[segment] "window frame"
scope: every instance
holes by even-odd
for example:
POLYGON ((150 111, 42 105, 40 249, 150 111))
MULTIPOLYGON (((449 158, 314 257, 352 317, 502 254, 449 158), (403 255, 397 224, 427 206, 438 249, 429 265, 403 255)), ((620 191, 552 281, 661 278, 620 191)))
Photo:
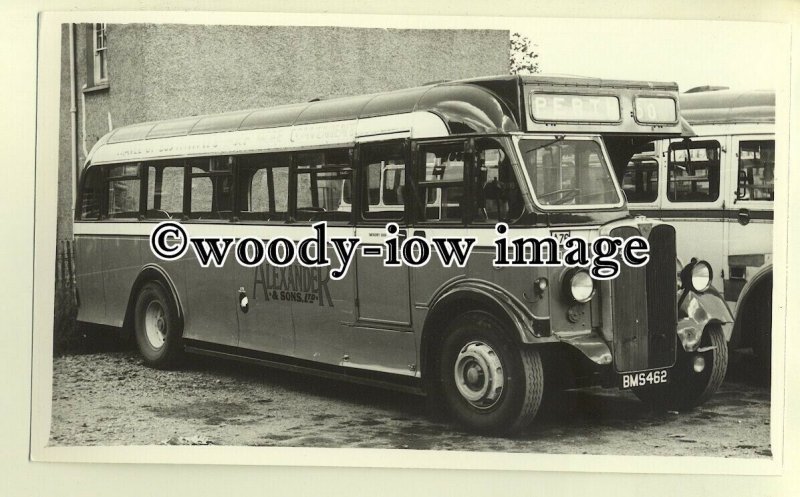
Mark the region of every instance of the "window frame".
POLYGON ((93 81, 97 84, 108 83, 108 71, 107 28, 107 23, 93 23, 93 27, 92 31, 93 37, 93 63, 94 76, 93 81), (102 47, 98 42, 99 37, 102 41, 102 47))
MULTIPOLYGON (((298 178, 300 174, 311 174, 312 171, 317 173, 336 172, 342 169, 350 169, 351 193, 355 182, 354 151, 354 145, 344 147, 335 147, 329 146, 291 151, 291 162, 289 172, 289 195, 288 212, 286 224, 302 224, 306 223, 310 226, 315 223, 323 221, 332 226, 354 226, 356 217, 352 205, 347 220, 321 219, 297 220, 298 206, 298 178), (314 153, 323 153, 326 163, 319 168, 313 169, 300 169, 299 158, 300 154, 311 154, 314 153), (348 157, 347 165, 327 165, 327 152, 346 153, 348 157)), ((312 190, 312 198, 318 195, 318 191, 312 190)))
MULTIPOLYGON (((518 170, 520 166, 515 156, 516 150, 513 142, 508 136, 498 135, 485 135, 470 138, 470 149, 472 157, 472 162, 467 173, 469 183, 467 189, 468 195, 465 200, 467 202, 466 213, 468 217, 468 225, 478 227, 494 226, 497 222, 503 222, 510 225, 515 224, 524 217, 527 208, 525 204, 525 177, 521 176, 518 170), (506 157, 502 160, 508 162, 507 167, 509 168, 519 196, 521 210, 516 217, 508 217, 504 220, 499 219, 495 220, 485 219, 480 219, 479 213, 478 200, 482 198, 485 203, 486 199, 482 190, 479 195, 478 190, 484 188, 486 184, 480 185, 480 179, 474 175, 479 172, 480 159, 481 152, 494 149, 480 146, 478 142, 491 140, 495 142, 506 157)), ((509 214, 513 203, 513 199, 507 198, 509 214)), ((500 163, 498 163, 498 181, 501 175, 500 163)), ((482 207, 488 213, 486 205, 482 207)))
POLYGON ((85 51, 86 84, 82 91, 87 93, 109 89, 110 80, 108 70, 108 23, 87 23, 85 26, 85 33, 86 41, 84 49, 85 51), (97 46, 98 29, 99 29, 105 45, 99 48, 99 53, 97 46), (100 74, 104 74, 103 78, 100 74))
POLYGON ((633 168, 638 168, 640 164, 652 162, 655 163, 655 171, 656 175, 655 182, 655 188, 653 193, 655 193, 655 199, 648 201, 630 200, 625 192, 624 184, 625 175, 630 171, 642 174, 646 172, 646 171, 639 169, 632 169, 628 164, 620 180, 620 186, 628 204, 638 206, 657 206, 662 196, 661 188, 662 178, 662 164, 656 156, 649 157, 631 158, 629 163, 634 162, 638 164, 633 168))
POLYGON ((412 163, 410 168, 406 167, 406 184, 410 186, 410 194, 406 202, 412 201, 412 206, 406 205, 408 223, 415 226, 458 226, 467 227, 471 222, 473 215, 466 206, 472 205, 473 193, 469 187, 472 183, 471 178, 471 172, 475 162, 474 143, 473 139, 469 137, 446 137, 448 138, 416 140, 412 141, 411 148, 412 163), (428 147, 442 147, 461 144, 464 155, 462 174, 460 185, 463 191, 460 203, 461 219, 431 220, 425 219, 420 213, 420 205, 418 201, 420 197, 420 186, 423 186, 424 209, 427 209, 428 185, 440 185, 447 188, 458 186, 458 181, 425 181, 426 163, 424 155, 428 147))
POLYGON ((382 147, 386 149, 393 147, 400 150, 398 156, 402 156, 404 162, 402 172, 405 183, 404 187, 409 190, 409 173, 412 168, 411 163, 411 152, 410 139, 389 139, 378 141, 371 141, 358 144, 356 150, 356 164, 353 182, 355 186, 351 185, 351 209, 356 224, 368 226, 382 225, 391 222, 407 226, 409 218, 409 197, 404 198, 400 219, 392 219, 372 217, 365 217, 365 207, 380 206, 383 198, 384 170, 381 170, 379 177, 379 204, 370 204, 369 200, 367 178, 367 167, 375 163, 369 163, 369 157, 376 155, 375 148, 382 147))
POLYGON ((100 208, 100 221, 139 220, 143 218, 144 207, 146 207, 147 199, 146 193, 143 188, 142 177, 143 162, 121 162, 114 164, 109 164, 100 167, 103 169, 102 181, 103 185, 100 208), (112 181, 137 181, 139 184, 139 197, 136 210, 132 212, 136 215, 119 217, 113 216, 109 213, 109 187, 112 181), (136 174, 124 174, 120 176, 111 176, 110 173, 111 168, 123 166, 136 166, 136 174))
POLYGON ((290 218, 291 176, 293 157, 293 152, 267 152, 255 154, 248 154, 236 156, 234 169, 235 183, 235 198, 233 222, 252 224, 287 224, 290 218), (242 169, 267 170, 267 186, 269 211, 263 213, 271 216, 280 214, 283 219, 257 219, 254 214, 252 218, 242 218, 242 202, 244 198, 248 198, 248 204, 251 200, 252 190, 252 183, 255 173, 249 177, 249 184, 245 185, 242 169), (275 182, 274 169, 286 169, 287 181, 285 202, 287 207, 285 212, 275 212, 275 182), (287 161, 279 164, 275 159, 281 156, 287 161), (264 164, 264 167, 256 167, 256 164, 264 164))
POLYGON ((235 218, 235 209, 237 202, 237 156, 232 154, 225 154, 221 155, 195 156, 183 159, 184 169, 184 178, 182 222, 199 222, 204 223, 225 221, 232 222, 235 218), (200 218, 192 217, 193 212, 191 199, 192 195, 192 180, 196 178, 209 178, 212 182, 211 211, 208 213, 219 212, 228 212, 227 216, 215 218, 200 218), (215 178, 219 178, 229 176, 231 180, 231 203, 230 210, 214 211, 216 187, 215 178), (231 162, 229 170, 206 171, 199 173, 192 172, 193 165, 193 161, 212 159, 223 159, 231 162))
POLYGON ((80 222, 98 222, 104 220, 105 191, 106 185, 105 181, 106 169, 103 165, 90 165, 81 172, 80 187, 76 195, 76 203, 74 216, 74 220, 80 222), (99 191, 97 201, 98 214, 96 218, 84 218, 83 213, 83 208, 85 195, 87 188, 87 183, 90 171, 96 173, 99 177, 97 180, 99 184, 99 191))
POLYGON ((612 211, 621 209, 627 203, 604 141, 600 135, 559 135, 531 134, 512 134, 514 151, 520 162, 520 167, 524 175, 524 185, 528 190, 534 207, 543 213, 565 211, 573 212, 594 211, 612 211), (554 140, 558 138, 562 141, 593 141, 600 147, 602 160, 605 162, 605 166, 610 179, 616 190, 618 198, 618 202, 611 204, 581 204, 577 205, 569 204, 543 204, 539 202, 538 198, 520 147, 520 141, 525 140, 554 140))
MULTIPOLYGON (((140 174, 142 182, 142 207, 140 219, 147 221, 162 221, 165 219, 175 219, 174 217, 164 218, 148 217, 149 185, 149 178, 150 168, 172 168, 181 170, 181 211, 176 213, 181 220, 185 220, 186 212, 185 178, 186 174, 186 160, 177 160, 173 159, 161 160, 156 159, 154 160, 144 161, 140 163, 141 170, 140 174)), ((153 210, 161 210, 161 205, 156 209, 155 206, 153 210)), ((162 173, 162 189, 163 187, 163 171, 162 173)), ((155 191, 154 192, 154 203, 155 205, 155 191)), ((163 211, 166 212, 171 215, 168 211, 163 211)), ((158 200, 163 200, 163 197, 158 200)), ((163 195, 163 188, 161 194, 163 195)))
POLYGON ((733 168, 732 179, 734 189, 733 202, 737 204, 744 203, 755 206, 769 206, 774 203, 775 191, 774 175, 775 171, 775 157, 776 141, 774 135, 733 135, 734 141, 733 145, 736 151, 735 158, 735 163, 733 168), (739 182, 739 173, 741 169, 741 163, 742 145, 746 143, 752 143, 754 142, 772 142, 773 146, 772 172, 773 176, 772 199, 738 198, 739 182))
MULTIPOLYGON (((678 200, 670 197, 670 188, 672 183, 671 160, 671 152, 683 143, 685 139, 670 140, 665 151, 665 166, 663 198, 663 203, 674 206, 699 207, 707 207, 721 204, 724 200, 723 188, 725 171, 727 158, 726 155, 726 141, 724 136, 713 136, 698 137, 688 140, 695 144, 716 143, 719 156, 717 160, 718 164, 718 169, 716 177, 717 189, 717 197, 707 200, 678 200)), ((699 145, 690 147, 689 150, 708 148, 699 145)), ((708 175, 709 189, 709 193, 712 189, 712 178, 708 175)), ((687 148, 681 148, 683 151, 687 148)))

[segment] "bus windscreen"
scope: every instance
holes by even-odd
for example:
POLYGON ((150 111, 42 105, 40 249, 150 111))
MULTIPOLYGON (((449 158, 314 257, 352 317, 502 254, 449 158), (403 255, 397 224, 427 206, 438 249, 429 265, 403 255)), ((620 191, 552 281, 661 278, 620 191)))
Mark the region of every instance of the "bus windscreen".
POLYGON ((571 206, 582 205, 617 205, 620 201, 620 197, 598 142, 591 140, 564 140, 520 139, 519 146, 524 162, 533 187, 536 200, 541 205, 546 206, 567 205, 571 206))

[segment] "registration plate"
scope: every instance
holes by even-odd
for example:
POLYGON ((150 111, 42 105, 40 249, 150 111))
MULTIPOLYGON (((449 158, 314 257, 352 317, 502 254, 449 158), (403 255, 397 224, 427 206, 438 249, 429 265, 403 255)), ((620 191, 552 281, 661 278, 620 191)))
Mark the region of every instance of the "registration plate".
POLYGON ((661 369, 659 370, 654 370, 624 373, 620 374, 621 389, 627 389, 653 385, 666 384, 669 379, 668 369, 661 369))

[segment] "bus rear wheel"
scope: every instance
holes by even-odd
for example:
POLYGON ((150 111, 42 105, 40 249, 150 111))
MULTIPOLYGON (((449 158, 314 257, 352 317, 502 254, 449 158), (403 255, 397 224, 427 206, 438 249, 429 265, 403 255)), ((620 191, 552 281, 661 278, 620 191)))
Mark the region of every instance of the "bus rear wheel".
POLYGON ((712 325, 706 329, 699 348, 703 352, 687 353, 679 346, 679 353, 673 375, 668 384, 641 388, 632 391, 643 401, 656 409, 665 410, 673 410, 690 409, 705 403, 718 390, 724 379, 727 370, 728 358, 728 349, 722 329, 716 325, 712 325))
POLYGON ((181 336, 181 330, 177 315, 177 310, 173 300, 168 292, 160 282, 152 281, 143 285, 137 296, 134 311, 134 329, 138 349, 147 365, 159 369, 167 369, 175 366, 182 352, 180 340, 181 336))
POLYGON ((522 430, 532 422, 541 403, 544 386, 544 379, 541 356, 535 348, 522 349, 510 339, 504 331, 502 323, 489 313, 473 311, 459 316, 453 323, 442 345, 439 378, 446 407, 458 423, 471 430, 484 433, 507 434, 522 430))

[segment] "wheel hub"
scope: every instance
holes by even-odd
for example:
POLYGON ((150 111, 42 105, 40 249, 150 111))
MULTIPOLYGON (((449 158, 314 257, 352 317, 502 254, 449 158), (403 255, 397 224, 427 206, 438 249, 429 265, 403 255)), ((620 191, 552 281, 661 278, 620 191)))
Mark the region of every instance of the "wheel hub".
POLYGON ((486 343, 479 341, 474 341, 465 345, 458 354, 454 367, 454 376, 456 388, 464 399, 475 408, 486 409, 494 406, 500 397, 504 384, 503 366, 494 350, 486 343))
POLYGON ((159 301, 153 301, 148 304, 145 313, 145 336, 152 347, 158 349, 164 345, 166 338, 167 328, 164 310, 159 301))

